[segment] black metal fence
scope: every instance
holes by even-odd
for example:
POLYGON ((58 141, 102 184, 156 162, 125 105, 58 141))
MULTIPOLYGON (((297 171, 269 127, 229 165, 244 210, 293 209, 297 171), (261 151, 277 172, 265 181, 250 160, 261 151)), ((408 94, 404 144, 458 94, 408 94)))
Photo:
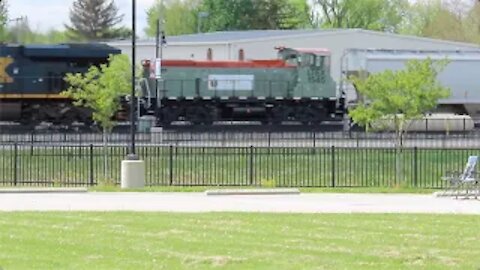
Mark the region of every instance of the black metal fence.
MULTIPOLYGON (((480 151, 470 148, 428 148, 406 147, 399 156, 394 148, 342 147, 331 146, 327 147, 316 146, 306 147, 221 146, 203 146, 150 145, 138 147, 138 153, 146 164, 146 185, 151 186, 242 186, 297 187, 377 187, 397 185, 404 185, 423 188, 441 188, 445 186, 440 177, 448 171, 458 171, 462 169, 469 155, 478 155, 480 151)), ((85 186, 108 182, 119 184, 121 163, 128 151, 126 146, 109 145, 106 149, 99 145, 61 144, 63 145, 15 143, 11 144, 0 144, 0 185, 85 186)))
MULTIPOLYGON (((350 147, 391 148, 396 146, 396 135, 392 133, 335 132, 306 131, 302 132, 243 132, 233 131, 215 132, 192 132, 162 131, 164 132, 137 133, 136 140, 139 145, 167 146, 172 145, 180 147, 192 146, 197 147, 247 147, 251 146, 260 147, 350 147)), ((87 146, 91 144, 98 146, 103 145, 103 134, 99 133, 32 133, 14 134, 0 133, 0 144, 11 143, 25 144, 72 145, 87 146)), ((424 148, 480 148, 480 132, 474 131, 469 133, 452 133, 448 134, 434 133, 408 133, 403 137, 401 142, 402 146, 411 148, 415 147, 424 148)), ((128 144, 130 137, 129 133, 113 133, 107 135, 108 144, 120 146, 128 144)))

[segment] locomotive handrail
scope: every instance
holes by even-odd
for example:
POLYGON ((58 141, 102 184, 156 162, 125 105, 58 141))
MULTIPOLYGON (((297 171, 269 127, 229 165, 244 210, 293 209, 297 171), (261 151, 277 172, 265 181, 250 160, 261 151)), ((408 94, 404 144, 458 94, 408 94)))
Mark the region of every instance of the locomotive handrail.
MULTIPOLYGON (((265 90, 263 92, 265 97, 274 97, 274 89, 276 89, 280 92, 276 96, 292 97, 291 83, 287 80, 282 80, 264 79, 262 80, 256 80, 252 86, 252 90, 246 90, 238 89, 238 82, 248 82, 248 80, 216 80, 219 81, 229 82, 228 84, 232 86, 232 88, 227 90, 221 90, 217 87, 208 87, 208 81, 204 80, 200 80, 200 90, 203 94, 211 92, 212 95, 207 95, 210 97, 222 97, 222 93, 228 93, 229 96, 236 97, 244 96, 243 93, 250 97, 255 96, 253 92, 260 88, 265 90)), ((179 93, 171 95, 173 96, 185 97, 187 96, 198 96, 194 87, 196 79, 164 79, 163 82, 164 86, 163 93, 163 97, 168 97, 169 89, 175 88, 179 89, 179 93), (191 87, 188 83, 192 83, 191 87), (187 94, 191 91, 191 95, 187 94)))

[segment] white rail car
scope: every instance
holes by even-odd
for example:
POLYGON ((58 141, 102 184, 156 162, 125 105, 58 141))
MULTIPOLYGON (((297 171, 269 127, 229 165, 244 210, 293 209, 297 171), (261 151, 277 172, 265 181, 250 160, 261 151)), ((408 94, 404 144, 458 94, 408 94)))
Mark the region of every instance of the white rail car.
MULTIPOLYGON (((358 99, 356 92, 353 86, 346 81, 348 76, 362 72, 366 72, 366 74, 372 74, 388 70, 396 70, 403 69, 407 61, 412 59, 423 60, 429 58, 436 60, 448 59, 449 63, 442 72, 438 75, 438 79, 442 85, 450 88, 452 94, 448 98, 439 100, 439 102, 436 112, 445 113, 450 113, 460 115, 468 115, 474 119, 480 119, 480 50, 476 51, 428 51, 396 50, 364 49, 349 49, 343 54, 341 68, 343 78, 340 83, 340 90, 346 93, 348 104, 355 104, 358 99)), ((463 129, 463 120, 460 120, 463 129)), ((455 121, 451 119, 448 121, 455 121)))

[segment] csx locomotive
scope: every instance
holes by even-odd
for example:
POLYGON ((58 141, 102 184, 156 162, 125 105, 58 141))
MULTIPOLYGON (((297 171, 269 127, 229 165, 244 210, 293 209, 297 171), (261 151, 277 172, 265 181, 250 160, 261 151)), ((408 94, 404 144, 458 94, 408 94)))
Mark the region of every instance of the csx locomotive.
POLYGON ((66 73, 82 73, 87 71, 90 66, 106 63, 110 54, 119 54, 121 50, 102 44, 61 44, 57 45, 0 45, 0 121, 6 121, 19 122, 23 124, 34 125, 44 121, 56 124, 70 124, 75 121, 87 123, 91 122, 91 112, 86 109, 73 106, 71 100, 59 94, 67 88, 64 79, 66 73))
POLYGON ((144 103, 142 114, 156 115, 158 126, 168 126, 177 121, 182 121, 197 125, 209 125, 216 121, 258 121, 264 124, 279 125, 288 121, 300 122, 306 125, 315 125, 327 120, 342 120, 345 112, 345 104, 343 95, 337 95, 336 85, 330 74, 330 52, 325 49, 298 49, 280 47, 278 51, 279 58, 274 60, 220 61, 165 60, 161 61, 161 80, 157 81, 151 75, 159 72, 152 70, 154 66, 149 60, 143 62, 145 81, 143 85, 143 95, 144 103))

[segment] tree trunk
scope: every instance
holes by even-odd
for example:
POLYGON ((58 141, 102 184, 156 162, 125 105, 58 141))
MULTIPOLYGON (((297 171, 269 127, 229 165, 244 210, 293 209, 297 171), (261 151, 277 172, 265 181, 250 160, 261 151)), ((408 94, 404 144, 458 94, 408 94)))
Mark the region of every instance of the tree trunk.
POLYGON ((404 181, 403 176, 403 150, 402 152, 403 144, 402 138, 403 134, 403 119, 398 119, 396 115, 395 117, 396 131, 396 138, 395 149, 396 147, 395 156, 396 163, 395 166, 395 173, 396 177, 395 181, 398 185, 398 183, 403 184, 404 181))
POLYGON ((107 183, 108 181, 107 176, 108 178, 108 172, 107 149, 107 140, 108 140, 107 136, 108 134, 106 129, 104 127, 103 132, 103 145, 104 163, 104 183, 107 183))
POLYGON ((396 173, 396 183, 403 183, 403 167, 402 169, 403 161, 402 141, 402 134, 400 133, 397 134, 396 151, 396 169, 395 167, 396 173))

